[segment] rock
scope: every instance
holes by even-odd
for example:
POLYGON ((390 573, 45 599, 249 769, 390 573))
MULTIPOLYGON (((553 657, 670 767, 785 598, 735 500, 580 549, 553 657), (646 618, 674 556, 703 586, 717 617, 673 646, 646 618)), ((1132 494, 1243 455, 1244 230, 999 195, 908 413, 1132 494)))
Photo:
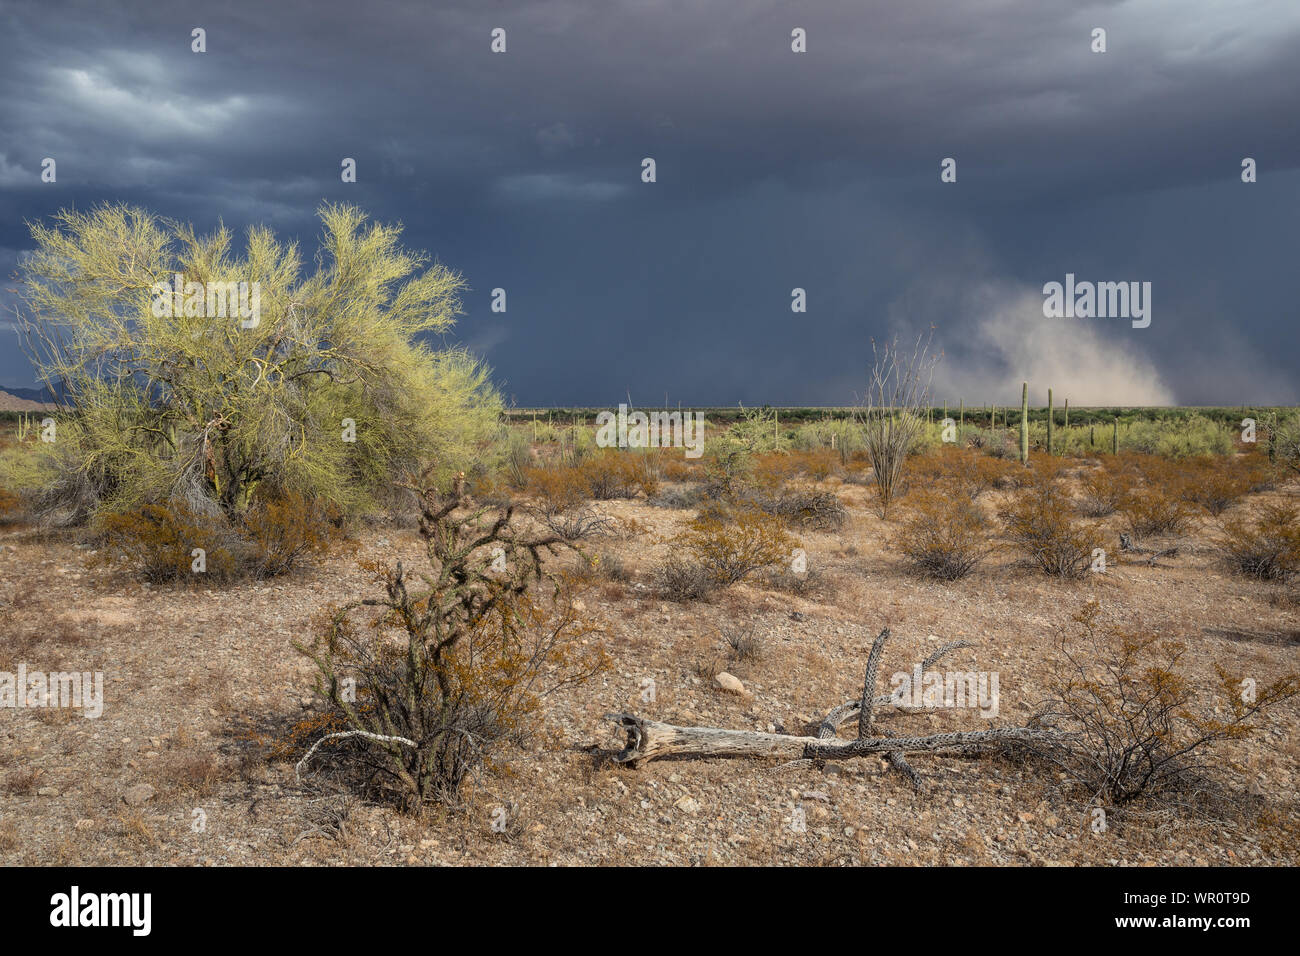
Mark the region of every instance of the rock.
POLYGON ((720 689, 730 693, 734 693, 740 695, 748 695, 748 692, 741 681, 733 675, 725 671, 718 673, 715 677, 715 685, 720 689))
POLYGON ((122 800, 129 806, 140 806, 152 799, 156 792, 155 788, 148 784, 138 784, 127 789, 122 796, 122 800))
POLYGON ((696 813, 700 808, 699 803, 689 796, 683 796, 676 801, 674 806, 685 813, 692 814, 696 813))
POLYGON ((58 797, 60 794, 59 788, 52 786, 45 786, 47 787, 42 787, 37 790, 37 795, 44 797, 58 797))

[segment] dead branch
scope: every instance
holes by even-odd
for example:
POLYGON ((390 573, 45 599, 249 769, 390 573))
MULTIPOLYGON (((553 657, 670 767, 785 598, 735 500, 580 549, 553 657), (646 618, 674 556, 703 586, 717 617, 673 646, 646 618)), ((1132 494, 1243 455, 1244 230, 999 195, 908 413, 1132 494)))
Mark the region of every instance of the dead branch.
MULTIPOLYGON (((887 706, 894 711, 915 712, 915 708, 903 706, 900 694, 875 694, 880 658, 891 631, 885 627, 871 645, 861 697, 834 706, 818 724, 816 737, 719 728, 677 726, 625 713, 610 713, 605 718, 616 722, 626 736, 626 746, 613 760, 627 764, 670 756, 781 758, 799 765, 812 761, 841 760, 882 753, 892 768, 906 775, 915 787, 922 787, 922 777, 905 759, 907 753, 971 753, 996 747, 1021 746, 1034 741, 1059 741, 1066 736, 1055 730, 1022 727, 904 736, 873 729, 877 707, 887 706), (856 717, 858 721, 858 739, 838 740, 839 727, 856 717)), ((946 644, 920 664, 923 672, 954 649, 971 645, 961 641, 946 644)))

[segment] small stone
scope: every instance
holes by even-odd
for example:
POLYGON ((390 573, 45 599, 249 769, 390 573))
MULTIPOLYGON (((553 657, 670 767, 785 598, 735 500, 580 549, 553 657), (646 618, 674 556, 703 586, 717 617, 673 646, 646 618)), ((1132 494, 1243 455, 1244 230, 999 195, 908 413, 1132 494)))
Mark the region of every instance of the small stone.
POLYGON ((140 806, 150 800, 156 793, 155 788, 148 784, 138 784, 127 789, 122 796, 123 801, 129 806, 140 806))
POLYGON ((685 813, 694 814, 700 809, 699 802, 688 796, 684 796, 676 801, 674 806, 685 813))
POLYGON ((52 786, 45 786, 47 787, 42 787, 37 790, 37 795, 44 797, 58 797, 60 794, 59 788, 52 786))
POLYGON ((748 692, 741 681, 733 675, 725 671, 718 673, 715 677, 715 685, 720 689, 730 693, 747 696, 748 692))

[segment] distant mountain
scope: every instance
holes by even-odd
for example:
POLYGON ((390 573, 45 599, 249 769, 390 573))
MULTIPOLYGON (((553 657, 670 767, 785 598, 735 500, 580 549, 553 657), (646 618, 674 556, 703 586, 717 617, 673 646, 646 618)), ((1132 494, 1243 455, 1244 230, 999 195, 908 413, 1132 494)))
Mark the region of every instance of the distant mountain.
POLYGON ((14 397, 40 403, 51 403, 56 400, 48 387, 42 386, 37 388, 7 387, 0 387, 0 391, 14 397))
POLYGON ((42 411, 56 408, 47 389, 19 388, 0 389, 0 411, 42 411))

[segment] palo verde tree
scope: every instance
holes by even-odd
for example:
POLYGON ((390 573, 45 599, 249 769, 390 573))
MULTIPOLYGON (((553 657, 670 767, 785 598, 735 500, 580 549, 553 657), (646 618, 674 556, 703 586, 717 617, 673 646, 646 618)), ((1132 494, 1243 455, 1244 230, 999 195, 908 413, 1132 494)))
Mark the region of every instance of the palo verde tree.
POLYGON ((420 335, 448 331, 459 309, 460 275, 400 245, 401 226, 373 223, 357 208, 327 204, 318 211, 323 233, 310 270, 295 243, 282 243, 265 227, 250 228, 240 252, 225 226, 206 236, 137 208, 111 204, 86 212, 62 211, 51 224, 31 226, 37 249, 22 265, 20 324, 40 378, 67 403, 54 441, 6 461, 7 484, 32 492, 40 509, 75 521, 152 502, 178 501, 194 512, 239 518, 260 491, 303 495, 349 514, 380 504, 393 476, 418 461, 438 461, 445 474, 467 466, 495 426, 501 403, 482 366, 464 351, 434 349, 420 335))

